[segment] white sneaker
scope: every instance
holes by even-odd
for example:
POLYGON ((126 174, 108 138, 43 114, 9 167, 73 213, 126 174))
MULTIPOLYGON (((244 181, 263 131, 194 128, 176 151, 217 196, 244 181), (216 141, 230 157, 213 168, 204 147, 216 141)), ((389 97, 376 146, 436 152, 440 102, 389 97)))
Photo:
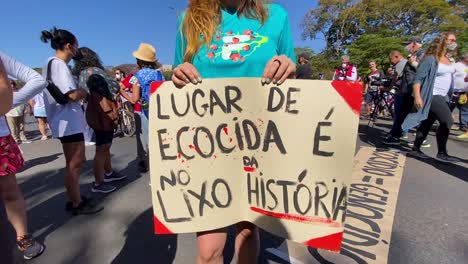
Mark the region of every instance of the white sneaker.
POLYGON ((40 140, 48 140, 48 137, 46 136, 42 136, 40 140))

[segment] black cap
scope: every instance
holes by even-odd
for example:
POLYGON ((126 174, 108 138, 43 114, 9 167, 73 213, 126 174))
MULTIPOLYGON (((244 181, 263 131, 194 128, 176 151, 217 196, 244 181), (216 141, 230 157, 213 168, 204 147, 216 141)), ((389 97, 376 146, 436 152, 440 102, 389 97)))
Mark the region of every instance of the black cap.
POLYGON ((408 38, 410 39, 402 43, 407 45, 414 42, 414 43, 418 43, 422 44, 422 39, 419 37, 410 37, 412 38, 408 38))

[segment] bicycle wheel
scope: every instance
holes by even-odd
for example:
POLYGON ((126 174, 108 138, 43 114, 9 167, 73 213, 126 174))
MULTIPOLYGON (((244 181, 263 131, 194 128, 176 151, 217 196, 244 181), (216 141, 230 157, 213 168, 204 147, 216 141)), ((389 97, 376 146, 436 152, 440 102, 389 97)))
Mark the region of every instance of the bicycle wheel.
POLYGON ((121 128, 121 130, 125 136, 130 137, 134 135, 136 131, 135 123, 134 114, 129 111, 125 109, 122 112, 122 119, 120 124, 121 128))

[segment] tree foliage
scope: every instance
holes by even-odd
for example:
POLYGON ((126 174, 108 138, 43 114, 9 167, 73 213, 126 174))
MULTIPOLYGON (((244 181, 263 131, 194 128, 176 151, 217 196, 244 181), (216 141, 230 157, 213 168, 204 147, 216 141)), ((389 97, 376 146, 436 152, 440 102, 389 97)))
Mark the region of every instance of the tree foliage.
POLYGON ((295 53, 297 58, 296 59, 298 62, 300 54, 306 54, 310 58, 314 56, 314 52, 311 48, 307 47, 296 47, 295 49, 294 47, 295 53))
POLYGON ((402 44, 403 38, 399 37, 394 37, 391 31, 382 31, 382 32, 363 35, 348 46, 348 54, 352 60, 352 62, 358 66, 358 72, 361 76, 367 74, 369 70, 368 66, 369 60, 374 60, 380 69, 385 69, 390 67, 388 57, 389 53, 394 50, 399 50, 402 54, 406 55, 402 48, 404 48, 402 44))
POLYGON ((172 79, 173 71, 171 70, 169 71, 162 71, 163 74, 166 81, 170 81, 172 79))

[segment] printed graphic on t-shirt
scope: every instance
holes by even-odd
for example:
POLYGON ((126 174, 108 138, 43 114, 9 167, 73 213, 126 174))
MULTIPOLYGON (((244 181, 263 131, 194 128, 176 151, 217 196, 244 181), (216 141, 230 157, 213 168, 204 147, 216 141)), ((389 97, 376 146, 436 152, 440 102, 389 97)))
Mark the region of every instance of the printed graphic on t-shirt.
POLYGON ((213 42, 210 46, 207 55, 209 59, 214 61, 220 58, 226 61, 230 60, 234 62, 243 62, 250 56, 258 49, 269 41, 268 37, 259 34, 248 29, 241 33, 239 32, 235 33, 232 31, 222 32, 218 30, 215 34, 213 42))

